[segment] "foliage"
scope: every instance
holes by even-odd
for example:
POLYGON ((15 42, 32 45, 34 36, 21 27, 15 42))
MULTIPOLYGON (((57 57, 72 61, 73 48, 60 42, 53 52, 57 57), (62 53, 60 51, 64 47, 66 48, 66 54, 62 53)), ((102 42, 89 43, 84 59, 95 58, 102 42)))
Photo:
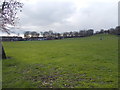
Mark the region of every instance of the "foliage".
POLYGON ((106 33, 109 34, 120 35, 120 26, 116 26, 115 28, 111 28, 107 30, 101 29, 100 31, 96 31, 95 35, 96 34, 102 34, 106 33))
POLYGON ((25 31, 24 34, 25 39, 26 38, 35 37, 39 37, 39 33, 38 33, 35 31, 29 32, 31 31, 25 31))
POLYGON ((16 15, 19 9, 21 11, 22 6, 23 8, 23 3, 18 2, 20 1, 12 0, 7 0, 3 2, 0 8, 0 30, 4 32, 8 32, 6 33, 10 34, 10 27, 9 29, 8 25, 15 26, 16 22, 17 20, 18 22, 18 17, 16 17, 16 15))
POLYGON ((48 39, 52 38, 50 39, 58 38, 56 39, 67 38, 80 37, 90 36, 93 35, 94 31, 93 29, 88 29, 90 30, 85 30, 77 31, 69 32, 57 33, 50 30, 51 31, 39 32, 42 33, 43 37, 50 38, 48 39))

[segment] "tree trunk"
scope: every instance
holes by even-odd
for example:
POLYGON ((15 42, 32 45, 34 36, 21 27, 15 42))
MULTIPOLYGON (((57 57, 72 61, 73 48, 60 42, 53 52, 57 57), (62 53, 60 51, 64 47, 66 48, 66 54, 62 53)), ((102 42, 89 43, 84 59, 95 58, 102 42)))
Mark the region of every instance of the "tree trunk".
POLYGON ((6 59, 6 57, 7 59, 6 54, 4 50, 3 45, 2 47, 2 59, 6 59))
POLYGON ((4 48, 2 44, 2 42, 0 42, 0 59, 6 59, 7 58, 5 52, 4 48))

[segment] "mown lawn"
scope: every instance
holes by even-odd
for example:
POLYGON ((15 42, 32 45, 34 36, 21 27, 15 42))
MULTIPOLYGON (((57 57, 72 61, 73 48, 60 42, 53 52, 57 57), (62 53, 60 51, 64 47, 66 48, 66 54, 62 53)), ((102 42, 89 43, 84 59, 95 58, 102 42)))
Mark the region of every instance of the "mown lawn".
POLYGON ((3 83, 3 88, 44 88, 42 87, 51 88, 86 88, 117 88, 118 86, 118 38, 117 36, 109 35, 97 35, 89 37, 81 38, 65 39, 61 40, 39 41, 30 41, 8 42, 3 42, 4 47, 7 55, 10 58, 6 60, 3 60, 2 64, 3 72, 3 79, 2 77, 3 83), (101 36, 104 39, 100 40, 101 36))

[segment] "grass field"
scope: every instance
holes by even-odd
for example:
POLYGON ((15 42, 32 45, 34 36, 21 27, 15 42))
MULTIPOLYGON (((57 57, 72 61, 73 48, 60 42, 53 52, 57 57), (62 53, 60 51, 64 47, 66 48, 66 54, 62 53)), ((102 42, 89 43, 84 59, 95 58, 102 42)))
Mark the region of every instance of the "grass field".
POLYGON ((82 38, 76 38, 59 40, 39 41, 29 41, 9 42, 5 42, 3 43, 6 53, 9 58, 9 59, 5 60, 4 59, 2 63, 3 65, 3 88, 8 88, 12 87, 13 88, 40 88, 44 87, 51 88, 82 88, 117 88, 118 86, 118 38, 117 36, 109 35, 96 35, 94 36, 82 38), (100 40, 100 37, 104 38, 102 39, 104 40, 100 40))

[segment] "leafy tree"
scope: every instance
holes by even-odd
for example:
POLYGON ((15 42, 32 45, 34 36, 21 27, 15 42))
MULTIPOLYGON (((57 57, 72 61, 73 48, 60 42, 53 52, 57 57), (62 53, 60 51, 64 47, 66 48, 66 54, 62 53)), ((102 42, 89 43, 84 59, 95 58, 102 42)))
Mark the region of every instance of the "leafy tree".
POLYGON ((79 36, 79 32, 75 31, 74 34, 75 37, 78 37, 79 36))
POLYGON ((24 31, 24 37, 26 38, 30 38, 31 31, 30 33, 30 31, 26 31, 25 33, 24 31))
POLYGON ((70 31, 69 33, 69 37, 74 37, 74 32, 70 31))
POLYGON ((67 38, 68 34, 67 32, 64 32, 63 35, 64 38, 67 38))
POLYGON ((44 38, 45 36, 47 38, 49 35, 49 33, 50 32, 46 31, 42 33, 44 38))
POLYGON ((59 33, 54 33, 54 38, 59 39, 61 38, 61 34, 59 33))
POLYGON ((82 35, 82 37, 86 35, 86 31, 85 30, 81 30, 79 33, 81 37, 82 35))
POLYGON ((87 29, 87 36, 89 36, 93 35, 94 31, 93 29, 89 29, 88 31, 87 29))
POLYGON ((115 29, 115 33, 118 35, 120 35, 120 26, 117 26, 115 29))
POLYGON ((53 39, 55 35, 55 32, 54 34, 52 30, 48 30, 50 31, 46 31, 42 33, 44 35, 42 36, 48 39, 53 39))
POLYGON ((38 33, 34 31, 30 33, 31 35, 31 37, 39 37, 39 33, 38 33))
MULTIPOLYGON (((0 30, 3 32, 5 32, 9 34, 11 33, 10 28, 9 29, 8 25, 15 26, 16 22, 18 19, 18 17, 16 17, 17 12, 22 10, 20 9, 23 7, 23 3, 18 2, 20 1, 14 0, 4 0, 2 4, 1 6, 0 4, 0 30)), ((6 57, 3 46, 2 47, 2 59, 6 59, 6 57)))

